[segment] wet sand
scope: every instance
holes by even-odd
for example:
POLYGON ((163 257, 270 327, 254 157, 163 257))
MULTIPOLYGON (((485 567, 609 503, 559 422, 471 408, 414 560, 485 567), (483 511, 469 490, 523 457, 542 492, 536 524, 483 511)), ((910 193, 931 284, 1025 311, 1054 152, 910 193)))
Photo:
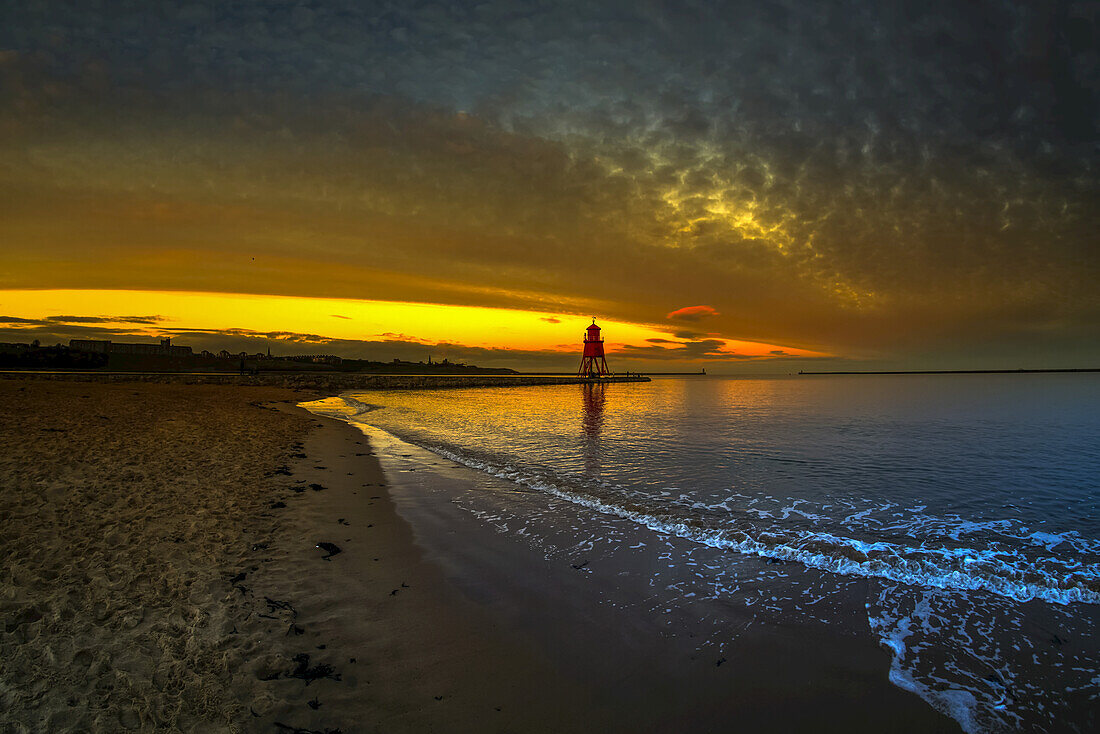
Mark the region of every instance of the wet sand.
POLYGON ((508 537, 449 513, 447 504, 418 498, 409 484, 389 485, 365 435, 345 424, 314 418, 292 404, 310 396, 273 388, 0 381, 0 433, 7 448, 0 459, 0 544, 5 560, 0 583, 0 731, 117 731, 121 730, 387 732, 440 731, 955 731, 956 725, 886 681, 888 657, 872 646, 853 653, 849 644, 787 633, 744 636, 721 666, 683 637, 656 635, 643 609, 605 603, 617 593, 614 578, 553 565, 508 537))

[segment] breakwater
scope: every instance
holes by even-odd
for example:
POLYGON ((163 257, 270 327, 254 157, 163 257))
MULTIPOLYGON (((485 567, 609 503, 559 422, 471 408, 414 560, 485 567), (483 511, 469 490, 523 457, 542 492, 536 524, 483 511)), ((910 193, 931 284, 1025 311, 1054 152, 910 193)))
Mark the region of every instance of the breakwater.
MULTIPOLYGON (((275 387, 328 392, 361 389, 436 389, 482 387, 507 387, 541 385, 582 384, 591 381, 580 377, 517 375, 421 375, 342 373, 268 373, 250 374, 228 373, 156 373, 49 371, 0 371, 0 379, 29 379, 90 382, 141 382, 187 384, 210 384, 275 387)), ((601 381, 649 381, 645 377, 608 378, 601 381)))

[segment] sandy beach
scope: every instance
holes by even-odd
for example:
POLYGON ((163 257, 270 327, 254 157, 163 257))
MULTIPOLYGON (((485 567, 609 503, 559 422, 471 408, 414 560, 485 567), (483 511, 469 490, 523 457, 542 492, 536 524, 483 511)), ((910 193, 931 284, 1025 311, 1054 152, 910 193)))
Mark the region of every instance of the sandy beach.
POLYGON ((349 425, 314 417, 295 405, 313 395, 261 387, 2 380, 0 430, 6 449, 0 459, 0 543, 5 561, 0 582, 0 729, 17 732, 142 730, 296 732, 467 731, 956 731, 958 726, 887 681, 888 656, 871 644, 855 651, 836 640, 790 634, 745 635, 720 664, 683 637, 658 635, 612 573, 578 573, 450 511, 448 502, 422 493, 401 477, 384 475, 368 437, 349 425))

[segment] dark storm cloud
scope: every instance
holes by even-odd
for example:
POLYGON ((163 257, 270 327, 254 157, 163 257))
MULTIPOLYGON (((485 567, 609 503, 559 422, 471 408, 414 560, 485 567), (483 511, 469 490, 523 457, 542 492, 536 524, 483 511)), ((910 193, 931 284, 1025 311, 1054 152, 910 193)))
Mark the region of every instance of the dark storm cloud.
POLYGON ((104 324, 131 324, 152 325, 160 323, 166 320, 161 316, 85 316, 60 315, 56 316, 48 316, 42 319, 30 319, 8 316, 0 316, 0 324, 8 325, 13 327, 23 325, 30 327, 38 327, 55 325, 104 324))
MULTIPOLYGON (((1096 4, 1085 3, 790 1, 785 2, 459 3, 213 3, 172 4, 10 3, 0 10, 0 84, 9 104, 0 117, 8 154, 0 165, 1 209, 29 253, 52 252, 71 261, 118 252, 122 237, 142 248, 199 252, 186 263, 230 252, 308 260, 251 272, 229 258, 205 270, 143 264, 123 271, 140 286, 330 295, 522 306, 552 303, 578 313, 598 298, 602 313, 656 324, 682 303, 710 303, 718 313, 706 323, 717 335, 855 353, 1005 352, 1004 345, 1100 356, 1098 134, 1100 87, 1096 4), (70 244, 74 232, 55 230, 58 208, 80 206, 73 229, 91 242, 70 244)), ((67 276, 82 288, 119 275, 112 272, 14 271, 0 283, 40 287, 67 276)))
POLYGON ((82 316, 61 315, 46 317, 45 321, 54 323, 75 324, 118 323, 151 324, 157 324, 164 320, 162 316, 82 316))
POLYGON ((724 348, 726 344, 723 340, 710 339, 681 343, 664 340, 647 339, 651 344, 647 346, 624 345, 620 352, 623 356, 634 359, 649 360, 691 361, 702 360, 746 360, 755 358, 749 355, 743 355, 724 348), (671 344, 674 346, 666 346, 662 344, 671 344))
POLYGON ((67 344, 72 339, 88 339, 152 343, 156 338, 173 337, 177 346, 191 346, 195 352, 206 350, 216 353, 224 349, 234 354, 263 352, 270 348, 275 356, 291 356, 315 354, 333 354, 346 358, 387 362, 395 358, 421 363, 429 356, 437 362, 445 358, 456 363, 476 364, 480 366, 506 366, 519 369, 575 368, 575 356, 544 350, 494 349, 449 342, 429 342, 396 335, 384 339, 360 340, 335 338, 317 334, 280 331, 259 331, 242 328, 216 329, 184 328, 160 328, 152 332, 94 326, 77 323, 65 324, 45 319, 37 320, 0 316, 0 342, 28 343, 36 339, 43 344, 67 344))

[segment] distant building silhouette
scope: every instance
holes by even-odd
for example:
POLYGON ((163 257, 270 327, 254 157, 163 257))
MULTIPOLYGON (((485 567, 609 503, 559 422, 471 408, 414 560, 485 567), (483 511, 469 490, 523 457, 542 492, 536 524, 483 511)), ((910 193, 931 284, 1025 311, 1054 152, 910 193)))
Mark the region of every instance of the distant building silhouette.
POLYGON ((119 343, 108 340, 94 340, 74 339, 69 341, 69 348, 75 351, 94 352, 108 354, 112 353, 180 357, 192 357, 192 348, 185 346, 172 346, 170 338, 160 339, 160 344, 134 343, 119 343))

